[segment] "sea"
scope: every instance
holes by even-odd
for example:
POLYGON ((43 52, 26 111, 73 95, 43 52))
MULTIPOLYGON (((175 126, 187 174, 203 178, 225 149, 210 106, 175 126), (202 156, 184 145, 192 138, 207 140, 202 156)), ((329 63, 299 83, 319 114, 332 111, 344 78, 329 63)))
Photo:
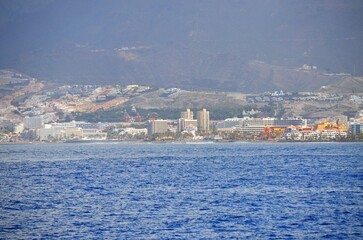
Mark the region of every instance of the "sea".
POLYGON ((105 143, 0 145, 0 239, 363 239, 363 143, 191 143, 105 143))

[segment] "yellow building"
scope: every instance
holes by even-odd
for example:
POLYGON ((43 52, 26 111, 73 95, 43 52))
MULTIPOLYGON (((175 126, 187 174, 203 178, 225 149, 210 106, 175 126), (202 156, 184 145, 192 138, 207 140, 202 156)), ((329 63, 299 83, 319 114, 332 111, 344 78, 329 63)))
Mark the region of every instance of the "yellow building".
POLYGON ((321 122, 315 126, 315 130, 318 131, 347 131, 347 127, 345 125, 337 123, 325 122, 321 122))

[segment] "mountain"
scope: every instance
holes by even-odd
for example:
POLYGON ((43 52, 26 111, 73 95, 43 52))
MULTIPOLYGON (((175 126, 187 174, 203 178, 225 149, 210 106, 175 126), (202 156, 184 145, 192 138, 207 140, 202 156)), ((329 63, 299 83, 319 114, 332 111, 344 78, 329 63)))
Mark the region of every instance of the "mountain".
POLYGON ((340 93, 341 94, 343 93, 348 94, 363 93, 363 77, 353 77, 355 78, 349 77, 347 77, 331 85, 325 86, 321 89, 324 92, 340 93))
POLYGON ((141 83, 163 87, 180 87, 192 89, 257 92, 280 89, 290 91, 308 91, 339 82, 341 78, 325 74, 333 72, 344 72, 363 76, 363 2, 359 0, 304 1, 240 0, 221 1, 217 0, 132 0, 109 0, 105 1, 91 0, 31 0, 27 1, 15 0, 1 0, 0 5, 0 68, 12 68, 41 79, 62 83, 116 84, 141 83), (297 71, 304 64, 317 67, 318 71, 297 71))

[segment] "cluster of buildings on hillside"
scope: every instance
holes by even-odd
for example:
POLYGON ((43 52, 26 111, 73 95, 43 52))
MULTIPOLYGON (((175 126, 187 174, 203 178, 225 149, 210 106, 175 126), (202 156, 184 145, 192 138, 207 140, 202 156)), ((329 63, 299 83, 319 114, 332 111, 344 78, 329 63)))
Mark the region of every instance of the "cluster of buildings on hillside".
POLYGON ((48 91, 41 95, 36 95, 20 105, 23 107, 28 108, 40 105, 42 109, 42 103, 49 102, 49 107, 59 110, 65 113, 95 111, 102 109, 107 109, 121 104, 125 102, 127 98, 137 96, 142 93, 149 90, 150 86, 128 85, 124 87, 118 86, 107 86, 85 85, 66 85, 58 88, 56 92, 52 91, 48 91))
POLYGON ((148 86, 141 85, 113 86, 83 85, 64 85, 59 87, 46 89, 44 83, 35 80, 27 81, 27 85, 20 88, 13 88, 13 92, 2 97, 0 104, 0 116, 12 122, 20 122, 25 117, 40 116, 44 117, 45 122, 53 122, 62 119, 61 115, 77 112, 93 112, 101 109, 105 110, 125 103, 129 98, 138 96, 143 93, 152 89, 148 86), (45 120, 49 117, 49 121, 45 120))
MULTIPOLYGON (((246 97, 247 102, 256 103, 251 111, 243 111, 241 115, 250 117, 236 118, 228 118, 223 121, 211 121, 208 109, 202 109, 194 113, 191 109, 181 112, 180 118, 171 120, 153 119, 144 122, 146 115, 139 114, 135 107, 124 111, 122 123, 89 123, 72 121, 78 114, 95 112, 122 105, 131 98, 139 96, 152 90, 149 86, 137 85, 118 86, 74 85, 67 85, 56 87, 46 87, 45 83, 34 79, 26 79, 20 75, 12 76, 6 73, 9 79, 3 87, 12 90, 1 98, 0 105, 0 141, 15 141, 19 140, 32 141, 60 141, 72 139, 87 140, 126 139, 181 139, 190 138, 198 140, 203 138, 229 140, 257 140, 261 139, 299 141, 341 139, 361 135, 362 115, 356 119, 324 120, 316 123, 300 118, 279 119, 275 118, 255 118, 251 116, 265 116, 272 113, 261 109, 268 103, 274 103, 282 101, 339 101, 343 98, 353 104, 361 104, 363 100, 361 94, 347 96, 327 93, 292 93, 281 91, 267 92, 262 94, 250 95, 246 97)), ((179 94, 182 90, 178 88, 170 88, 162 90, 159 98, 168 98, 179 94)), ((151 113, 147 118, 158 115, 151 113)), ((309 71, 309 65, 302 68, 309 71)))
POLYGON ((310 123, 307 119, 299 118, 287 118, 283 119, 275 118, 254 118, 250 117, 236 118, 228 118, 223 121, 210 121, 210 112, 206 109, 198 110, 195 119, 193 110, 188 108, 180 113, 180 118, 176 120, 150 119, 146 122, 122 123, 97 123, 79 122, 75 121, 58 123, 45 121, 43 116, 28 117, 24 118, 23 122, 15 126, 12 131, 5 134, 0 135, 0 141, 4 142, 19 141, 43 141, 48 142, 73 140, 71 141, 106 140, 158 140, 162 141, 167 140, 179 141, 188 140, 201 140, 205 139, 218 141, 259 140, 290 141, 320 141, 343 140, 353 140, 362 139, 363 133, 363 112, 360 113, 360 117, 348 121, 347 117, 343 116, 331 119, 325 119, 315 124, 310 123))
MULTIPOLYGON (((341 101, 346 97, 333 93, 329 93, 307 92, 302 92, 298 93, 284 92, 281 89, 280 91, 270 92, 266 92, 262 94, 250 95, 246 97, 247 102, 252 103, 267 103, 272 102, 293 101, 298 101, 321 102, 334 102, 341 101)), ((359 102, 361 98, 355 95, 348 100, 359 102)))

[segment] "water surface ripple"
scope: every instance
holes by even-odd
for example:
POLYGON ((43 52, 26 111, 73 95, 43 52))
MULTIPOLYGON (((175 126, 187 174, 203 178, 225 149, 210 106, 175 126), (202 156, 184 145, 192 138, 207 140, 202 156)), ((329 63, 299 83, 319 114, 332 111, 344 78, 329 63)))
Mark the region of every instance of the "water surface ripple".
POLYGON ((298 144, 236 143, 232 144, 60 144, 34 145, 0 145, 0 239, 56 239, 60 238, 89 239, 219 239, 223 238, 278 239, 363 239, 363 143, 340 143, 298 144))

